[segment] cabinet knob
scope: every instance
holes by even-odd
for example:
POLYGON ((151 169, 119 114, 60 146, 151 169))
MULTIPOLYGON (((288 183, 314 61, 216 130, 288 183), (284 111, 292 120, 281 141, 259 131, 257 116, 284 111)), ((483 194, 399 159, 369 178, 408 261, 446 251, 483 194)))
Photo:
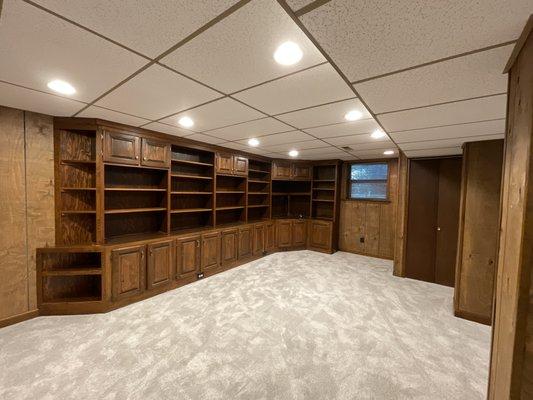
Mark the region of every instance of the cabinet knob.
POLYGON ((146 161, 148 159, 145 157, 143 157, 143 160, 146 161))
POLYGON ((136 154, 135 159, 139 159, 139 156, 137 155, 136 154))

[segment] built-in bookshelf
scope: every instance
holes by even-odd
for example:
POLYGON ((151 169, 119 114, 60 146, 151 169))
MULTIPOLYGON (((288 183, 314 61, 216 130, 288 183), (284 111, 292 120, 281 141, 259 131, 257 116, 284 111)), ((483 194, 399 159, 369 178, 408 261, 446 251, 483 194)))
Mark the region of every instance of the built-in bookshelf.
POLYGON ((271 217, 271 162, 267 161, 251 160, 249 160, 248 179, 247 206, 247 222, 255 222, 267 220, 271 217))
POLYGON ((230 175, 226 175, 216 174, 216 186, 215 197, 216 211, 215 220, 217 226, 241 222, 245 222, 246 218, 246 198, 247 188, 246 186, 247 180, 246 176, 230 175))
POLYGON ((300 218, 309 217, 311 204, 311 181, 280 180, 272 181, 272 218, 284 218, 288 217, 293 218, 300 218))
POLYGON ((336 195, 338 168, 337 164, 326 164, 322 165, 315 165, 313 168, 312 195, 312 205, 311 216, 318 219, 333 220, 335 213, 336 195))

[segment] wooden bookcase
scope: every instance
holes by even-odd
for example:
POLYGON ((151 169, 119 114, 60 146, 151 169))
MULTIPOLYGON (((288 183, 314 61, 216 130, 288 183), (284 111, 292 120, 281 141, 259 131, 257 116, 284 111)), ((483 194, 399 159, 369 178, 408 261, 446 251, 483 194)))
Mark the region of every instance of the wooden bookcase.
POLYGON ((315 165, 313 168, 312 195, 312 208, 311 215, 313 218, 333 221, 335 219, 337 187, 338 181, 339 169, 337 164, 325 164, 323 165, 315 165))
POLYGON ((249 160, 248 178, 247 207, 247 222, 255 222, 267 220, 271 218, 271 163, 267 161, 249 160))

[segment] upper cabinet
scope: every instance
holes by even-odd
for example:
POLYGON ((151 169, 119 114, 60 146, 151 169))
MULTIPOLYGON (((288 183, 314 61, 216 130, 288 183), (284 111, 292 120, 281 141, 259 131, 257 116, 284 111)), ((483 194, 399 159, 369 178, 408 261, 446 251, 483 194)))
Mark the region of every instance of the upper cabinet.
POLYGON ((312 170, 312 166, 308 164, 298 162, 282 161, 278 160, 273 162, 272 171, 272 179, 285 180, 311 180, 312 170))
POLYGON ((216 172, 222 174, 232 175, 247 176, 248 172, 248 159, 244 157, 227 153, 216 153, 216 172))
POLYGON ((153 167, 168 168, 170 164, 170 145, 150 138, 142 138, 134 134, 122 132, 105 130, 103 134, 103 156, 104 162, 131 165, 153 167))

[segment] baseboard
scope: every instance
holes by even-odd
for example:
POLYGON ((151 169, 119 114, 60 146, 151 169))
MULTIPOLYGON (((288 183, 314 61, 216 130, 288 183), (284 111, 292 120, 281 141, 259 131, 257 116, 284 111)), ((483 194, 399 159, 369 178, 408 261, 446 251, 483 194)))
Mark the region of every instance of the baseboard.
POLYGON ((40 315, 38 310, 33 310, 24 313, 13 316, 3 319, 0 320, 0 328, 1 328, 21 322, 34 318, 40 315))
POLYGON ((491 324, 491 317, 489 317, 473 313, 468 312, 463 310, 454 310, 454 314, 456 317, 468 320, 486 325, 490 326, 491 324))
POLYGON ((393 262, 394 258, 392 257, 384 256, 373 254, 361 252, 359 252, 352 250, 347 250, 340 248, 339 247, 338 251, 346 252, 359 255, 375 258, 383 259, 388 260, 392 260, 393 262))

